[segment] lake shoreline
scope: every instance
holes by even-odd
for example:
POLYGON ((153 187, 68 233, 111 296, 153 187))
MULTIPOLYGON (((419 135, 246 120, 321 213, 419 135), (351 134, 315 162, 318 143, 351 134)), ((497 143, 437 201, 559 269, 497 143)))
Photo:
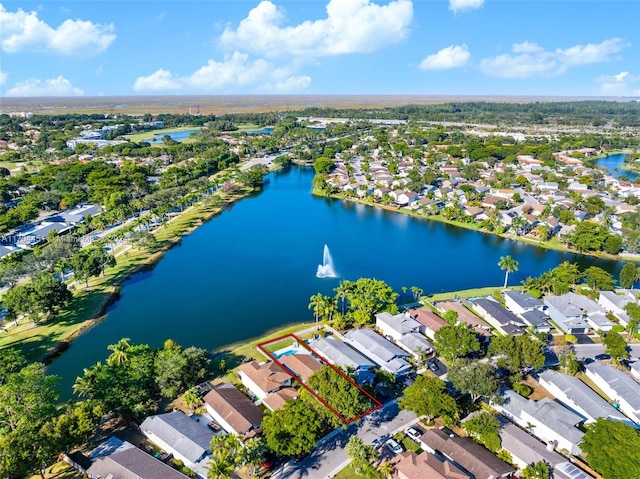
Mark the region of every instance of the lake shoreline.
POLYGON ((614 255, 604 252, 593 253, 585 252, 580 252, 562 245, 555 242, 551 245, 549 241, 544 242, 539 240, 507 234, 498 234, 482 230, 470 224, 448 220, 438 215, 423 215, 409 209, 391 205, 384 205, 376 203, 372 203, 356 197, 351 197, 341 193, 328 195, 325 191, 314 188, 312 194, 316 196, 348 201, 359 204, 421 219, 428 220, 461 228, 479 233, 538 247, 548 250, 565 253, 587 256, 599 259, 603 259, 617 261, 640 262, 640 254, 636 257, 625 255, 614 255))

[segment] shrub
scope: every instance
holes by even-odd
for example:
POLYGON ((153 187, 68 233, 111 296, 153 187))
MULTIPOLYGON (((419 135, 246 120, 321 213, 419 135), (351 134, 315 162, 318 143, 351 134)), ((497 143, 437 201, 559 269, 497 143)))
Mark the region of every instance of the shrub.
POLYGON ((531 387, 526 384, 522 383, 516 383, 512 385, 512 389, 517 393, 525 397, 527 397, 531 395, 533 391, 531 387))
POLYGON ((566 341, 571 344, 577 344, 578 340, 579 339, 575 336, 570 334, 566 334, 565 337, 566 341))

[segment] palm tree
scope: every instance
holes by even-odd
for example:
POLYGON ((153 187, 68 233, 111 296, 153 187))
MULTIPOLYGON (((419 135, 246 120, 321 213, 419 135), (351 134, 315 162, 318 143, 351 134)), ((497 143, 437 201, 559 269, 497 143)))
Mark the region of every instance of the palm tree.
POLYGON ((504 288, 508 287, 507 286, 509 273, 514 272, 518 270, 519 263, 508 254, 507 256, 501 257, 498 265, 500 269, 505 271, 505 277, 504 288))
POLYGON ((183 397, 185 403, 189 408, 191 413, 195 412, 194 411, 202 402, 200 395, 195 388, 191 388, 186 391, 183 397))
POLYGON ((129 338, 122 338, 114 345, 110 345, 106 348, 114 352, 108 357, 107 362, 110 365, 120 365, 125 364, 128 360, 128 354, 132 348, 129 338))
POLYGON ((324 296, 320 293, 317 294, 310 297, 310 302, 307 309, 313 309, 315 322, 317 327, 318 321, 321 314, 324 302, 324 296))
POLYGON ((352 281, 344 280, 340 282, 339 286, 334 289, 334 290, 341 300, 341 310, 343 317, 345 313, 345 308, 346 298, 351 290, 353 286, 352 281))
POLYGON ((380 463, 377 468, 378 472, 383 475, 383 477, 387 478, 391 477, 395 469, 394 465, 389 461, 385 461, 380 463))

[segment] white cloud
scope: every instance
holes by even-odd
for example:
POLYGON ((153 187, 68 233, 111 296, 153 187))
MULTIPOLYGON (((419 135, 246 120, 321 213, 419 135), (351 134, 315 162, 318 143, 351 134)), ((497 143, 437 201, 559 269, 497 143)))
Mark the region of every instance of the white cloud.
POLYGON ((140 77, 136 80, 133 88, 137 91, 144 91, 175 90, 183 88, 195 89, 204 92, 234 92, 250 90, 259 91, 268 91, 284 93, 303 92, 311 82, 310 76, 295 76, 293 68, 285 67, 278 68, 270 62, 264 59, 250 60, 247 53, 234 52, 225 56, 222 61, 209 60, 206 64, 188 76, 183 77, 172 74, 168 71, 161 69, 146 77, 140 77))
POLYGON ((484 0, 449 0, 449 10, 450 10, 456 13, 458 12, 462 12, 477 9, 482 7, 484 3, 484 0))
POLYGON ((632 75, 626 70, 615 75, 607 76, 608 75, 602 76, 596 79, 596 82, 600 84, 599 94, 605 96, 640 96, 640 75, 632 75))
POLYGON ((135 82, 133 88, 136 91, 150 91, 173 90, 177 90, 181 88, 180 84, 172 79, 172 75, 168 70, 160 69, 150 75, 145 77, 138 77, 135 82))
POLYGON ((524 42, 512 45, 512 53, 482 59, 479 66, 484 73, 491 76, 507 78, 525 78, 537 76, 554 76, 562 74, 570 67, 609 61, 613 55, 627 46, 626 42, 620 38, 612 38, 597 44, 576 45, 565 49, 557 49, 553 51, 547 51, 535 43, 524 42))
POLYGON ((444 70, 464 66, 470 57, 470 53, 466 44, 461 45, 451 45, 448 47, 442 49, 436 53, 428 56, 421 61, 420 65, 420 69, 425 70, 444 70))
POLYGON ((69 80, 59 75, 57 78, 43 80, 37 79, 29 79, 18 83, 12 88, 6 91, 6 96, 11 97, 33 97, 56 96, 80 96, 84 95, 84 91, 72 85, 69 80))
POLYGON ((8 76, 7 72, 0 70, 0 86, 4 84, 6 81, 8 76))
POLYGON ((267 0, 263 0, 241 21, 236 30, 227 26, 220 39, 220 44, 223 48, 248 50, 267 57, 294 56, 309 60, 317 57, 353 53, 372 52, 399 42, 406 38, 409 32, 409 25, 413 16, 413 6, 411 0, 395 0, 383 6, 373 3, 369 0, 330 0, 326 7, 327 18, 313 21, 306 21, 294 26, 282 26, 285 20, 285 12, 267 0))
POLYGON ((26 51, 72 55, 83 57, 93 56, 107 49, 116 38, 114 24, 105 25, 95 24, 89 21, 67 19, 55 29, 38 18, 38 13, 35 11, 27 12, 21 9, 15 12, 9 12, 0 3, 0 45, 3 51, 11 53, 26 51))

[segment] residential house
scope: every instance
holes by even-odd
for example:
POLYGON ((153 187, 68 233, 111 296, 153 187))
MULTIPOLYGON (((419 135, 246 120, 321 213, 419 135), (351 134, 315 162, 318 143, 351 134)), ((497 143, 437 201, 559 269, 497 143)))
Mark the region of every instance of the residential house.
POLYGON ((539 383, 560 402, 572 411, 578 414, 584 419, 587 424, 594 422, 597 418, 602 418, 633 424, 625 416, 612 406, 586 384, 576 377, 567 375, 550 369, 548 369, 539 374, 539 383))
POLYGON ((395 468, 394 479, 469 479, 471 476, 463 471, 452 462, 438 458, 434 455, 424 451, 419 454, 412 450, 399 454, 392 462, 395 468))
POLYGON ((17 247, 16 246, 0 244, 0 258, 4 257, 13 253, 22 249, 17 247))
POLYGON ((584 434, 577 426, 583 422, 583 418, 556 402, 546 397, 538 401, 528 400, 512 390, 507 390, 502 393, 503 404, 493 404, 494 408, 521 427, 529 429, 537 437, 547 444, 552 445, 555 449, 564 450, 573 455, 581 455, 579 446, 584 434))
POLYGON ((416 192, 408 191, 401 191, 396 195, 395 202, 399 205, 403 206, 408 205, 417 201, 421 198, 416 192))
POLYGON ((547 333, 551 331, 552 327, 548 320, 549 318, 545 311, 547 308, 542 301, 530 294, 517 291, 508 290, 503 293, 505 300, 505 306, 519 317, 526 325, 534 328, 536 332, 543 332, 547 333))
POLYGON ((279 357, 279 360, 289 372, 299 378, 305 383, 312 374, 322 368, 322 363, 309 354, 299 354, 290 354, 279 357))
POLYGON ((436 332, 441 328, 448 325, 446 321, 436 314, 431 311, 424 309, 413 309, 408 311, 408 314, 413 318, 420 323, 419 332, 433 340, 436 332))
POLYGON ((554 479, 591 479, 592 477, 567 460, 567 459, 551 449, 545 444, 514 424, 506 421, 504 421, 499 431, 503 449, 509 452, 515 465, 522 471, 528 466, 542 461, 549 465, 554 479))
POLYGON ((260 364, 254 361, 240 365, 238 375, 243 385, 254 395, 260 400, 263 400, 267 395, 285 387, 290 387, 292 384, 292 377, 277 364, 271 361, 266 363, 260 364))
POLYGON ((621 294, 611 291, 601 291, 598 299, 598 303, 602 308, 616 317, 623 326, 627 326, 629 318, 625 308, 626 305, 630 303, 637 303, 637 301, 633 294, 627 291, 625 291, 621 294))
POLYGON ((587 333, 591 328, 604 331, 610 331, 613 324, 606 318, 604 309, 595 302, 585 296, 576 294, 572 291, 563 295, 557 296, 545 295, 544 302, 548 308, 547 313, 565 333, 576 334, 580 334, 587 333))
POLYGON ((512 477, 516 471, 511 466, 497 457, 484 447, 476 443, 472 439, 455 436, 451 437, 440 429, 434 428, 428 430, 419 438, 422 449, 432 454, 445 458, 469 473, 476 479, 495 479, 512 477))
POLYGON ((586 374, 595 384, 605 394, 618 406, 619 410, 640 426, 640 384, 632 379, 629 375, 622 371, 617 369, 597 362, 594 362, 585 366, 586 374))
POLYGON ((48 234, 55 232, 58 234, 62 234, 71 231, 75 226, 69 223, 61 222, 44 221, 31 228, 19 232, 16 236, 15 245, 23 249, 32 248, 46 241, 48 234))
POLYGON ((434 304, 434 305, 439 312, 444 315, 448 311, 453 311, 457 313, 457 322, 464 323, 472 327, 479 336, 482 341, 487 341, 490 336, 492 335, 490 326, 468 309, 461 303, 457 301, 441 301, 434 304))
POLYGON ((171 453, 173 457, 182 461, 186 466, 195 471, 202 477, 206 479, 210 456, 210 442, 215 433, 205 424, 197 421, 178 410, 171 412, 147 417, 140 426, 140 431, 152 442, 166 452, 171 453))
POLYGON ((503 334, 508 335, 518 335, 524 333, 526 327, 522 321, 511 312, 502 307, 497 301, 489 298, 481 298, 470 301, 472 306, 485 321, 494 327, 503 334))
POLYGON ((90 479, 156 479, 160 478, 165 479, 188 479, 187 476, 179 472, 146 452, 139 449, 127 442, 121 442, 121 445, 112 450, 106 451, 108 453, 104 455, 93 456, 95 459, 92 465, 86 471, 90 479))
POLYGON ((413 332, 418 332, 420 329, 420 323, 411 317, 409 314, 401 313, 393 315, 387 312, 375 314, 376 320, 376 326, 384 336, 396 340, 400 339, 404 335, 413 332))
POLYGON ((640 361, 635 361, 635 362, 631 364, 630 371, 631 375, 637 380, 635 381, 640 381, 640 361))
POLYGON ((85 221, 88 216, 95 217, 102 213, 103 209, 99 205, 89 204, 83 204, 85 205, 80 205, 70 210, 65 211, 54 217, 47 218, 52 221, 60 221, 76 225, 85 221))
POLYGON ((227 432, 237 434, 248 436, 253 435, 260 426, 263 416, 262 410, 258 407, 233 385, 229 383, 226 383, 215 387, 204 396, 205 407, 208 412, 227 432))
POLYGON ((404 335, 396 341, 399 346, 408 352, 417 360, 422 360, 434 353, 434 346, 427 340, 425 336, 417 332, 412 332, 404 335))
POLYGON ((332 337, 328 337, 311 340, 308 345, 316 352, 321 355, 320 359, 325 360, 331 364, 340 367, 345 370, 352 370, 355 374, 357 384, 371 383, 375 376, 372 370, 376 367, 376 364, 368 358, 349 346, 344 342, 332 337))
POLYGON ((299 398, 299 394, 298 390, 292 387, 285 387, 274 392, 270 394, 262 400, 262 404, 272 411, 274 411, 283 408, 288 401, 295 400, 299 398))
POLYGON ((396 376, 401 376, 408 373, 412 370, 412 365, 405 359, 409 357, 409 353, 400 348, 371 329, 365 328, 348 331, 344 336, 346 342, 358 351, 369 358, 377 364, 384 370, 396 376))

